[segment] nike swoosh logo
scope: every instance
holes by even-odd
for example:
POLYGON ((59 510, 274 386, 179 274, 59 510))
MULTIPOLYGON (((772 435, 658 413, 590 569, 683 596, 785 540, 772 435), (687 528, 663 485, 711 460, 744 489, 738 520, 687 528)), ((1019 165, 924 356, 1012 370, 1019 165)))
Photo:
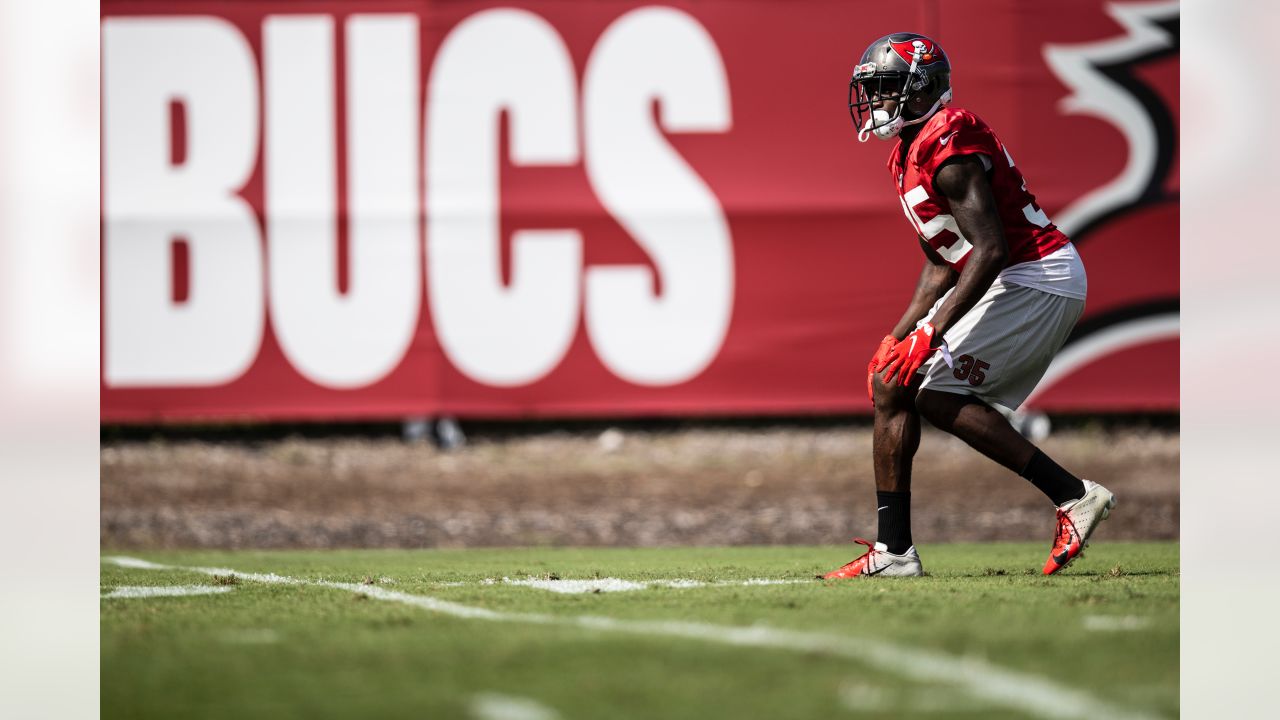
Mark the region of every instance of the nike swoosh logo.
POLYGON ((953 131, 953 132, 939 138, 939 143, 945 146, 948 142, 958 131, 953 131))
POLYGON ((889 506, 880 506, 882 507, 878 507, 878 511, 888 509, 889 506))
POLYGON ((1054 561, 1059 565, 1064 565, 1069 558, 1069 553, 1065 551, 1064 552, 1054 555, 1054 561))
POLYGON ((889 564, 886 564, 874 571, 863 574, 867 576, 872 576, 877 574, 883 571, 889 567, 889 564))

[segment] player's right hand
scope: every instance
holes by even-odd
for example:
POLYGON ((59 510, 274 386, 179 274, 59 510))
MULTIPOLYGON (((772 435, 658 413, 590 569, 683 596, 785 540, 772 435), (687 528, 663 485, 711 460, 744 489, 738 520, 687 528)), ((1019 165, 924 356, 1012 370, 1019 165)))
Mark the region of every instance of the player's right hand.
POLYGON ((915 374, 929 357, 940 348, 935 343, 941 339, 931 322, 925 322, 893 347, 879 369, 884 371, 884 383, 891 383, 896 373, 900 385, 904 388, 908 387, 915 374))
POLYGON ((898 342, 896 338, 892 335, 886 335, 882 340, 868 366, 867 390, 869 399, 874 401, 873 388, 873 381, 874 375, 877 370, 877 366, 882 364, 887 358, 890 351, 898 342))

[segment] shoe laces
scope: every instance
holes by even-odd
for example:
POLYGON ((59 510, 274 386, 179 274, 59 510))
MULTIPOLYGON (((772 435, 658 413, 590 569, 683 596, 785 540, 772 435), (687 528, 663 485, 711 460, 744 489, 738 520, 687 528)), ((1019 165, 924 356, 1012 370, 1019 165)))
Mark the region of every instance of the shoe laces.
POLYGON ((841 567, 843 569, 851 566, 861 561, 869 560, 871 556, 879 552, 875 547, 875 544, 864 539, 855 537, 850 541, 859 544, 864 545, 868 547, 868 551, 862 555, 855 558, 841 567))
POLYGON ((1066 546, 1070 544, 1073 532, 1078 536, 1075 526, 1069 515, 1068 511, 1058 508, 1056 509, 1057 529, 1053 547, 1066 546))

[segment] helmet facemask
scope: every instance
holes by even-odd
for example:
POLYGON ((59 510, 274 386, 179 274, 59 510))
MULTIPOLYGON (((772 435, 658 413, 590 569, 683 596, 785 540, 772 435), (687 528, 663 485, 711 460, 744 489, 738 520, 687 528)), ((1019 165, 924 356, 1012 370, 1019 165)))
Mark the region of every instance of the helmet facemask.
POLYGON ((849 87, 849 104, 850 114, 859 132, 859 141, 865 141, 869 132, 884 141, 897 136, 905 124, 904 111, 911 96, 908 89, 907 76, 903 73, 875 73, 873 64, 869 73, 860 77, 857 69, 849 87), (892 110, 887 110, 881 106, 892 103, 892 110))

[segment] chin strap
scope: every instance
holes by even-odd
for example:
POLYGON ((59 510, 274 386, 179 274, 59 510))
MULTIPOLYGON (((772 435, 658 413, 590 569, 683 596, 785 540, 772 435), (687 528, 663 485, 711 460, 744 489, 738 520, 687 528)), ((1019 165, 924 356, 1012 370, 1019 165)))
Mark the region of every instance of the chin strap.
POLYGON ((947 90, 933 105, 930 109, 919 118, 911 121, 904 121, 904 127, 918 124, 927 120, 943 106, 951 100, 951 91, 947 90))

